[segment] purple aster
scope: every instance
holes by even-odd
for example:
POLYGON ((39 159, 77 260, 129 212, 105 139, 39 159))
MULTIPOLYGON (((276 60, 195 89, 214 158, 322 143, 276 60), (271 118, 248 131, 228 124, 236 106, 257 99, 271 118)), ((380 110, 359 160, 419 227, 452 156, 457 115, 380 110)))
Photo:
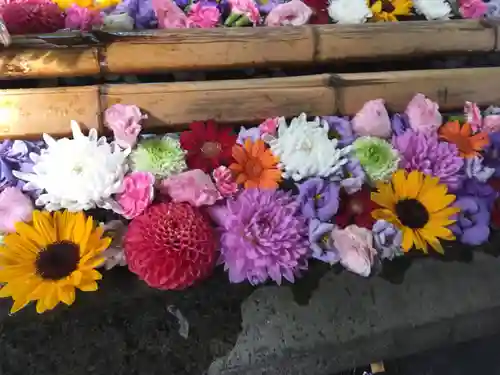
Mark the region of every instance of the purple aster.
POLYGON ((458 149, 456 145, 445 142, 440 142, 435 134, 427 135, 421 133, 417 133, 410 130, 398 136, 394 136, 392 142, 394 146, 399 152, 401 157, 400 166, 408 171, 414 170, 418 170, 426 174, 440 178, 440 182, 446 184, 452 190, 458 190, 463 182, 464 176, 462 168, 464 163, 463 158, 460 157, 458 149))
POLYGON ((345 167, 345 178, 340 181, 340 184, 349 195, 353 194, 359 191, 362 187, 365 181, 366 176, 364 171, 358 159, 350 157, 345 167))
POLYGON ((238 134, 237 143, 241 145, 243 145, 246 139, 248 139, 248 138, 253 142, 257 141, 261 136, 261 132, 259 128, 258 127, 254 127, 247 129, 243 127, 240 127, 240 130, 238 134))
POLYGON ((329 220, 337 213, 339 205, 339 187, 336 183, 324 180, 320 178, 311 178, 298 185, 299 193, 297 200, 299 202, 302 214, 306 218, 311 219, 316 218, 324 222, 329 220))
POLYGON ((409 124, 407 115, 403 113, 404 114, 395 113, 397 114, 394 114, 391 121, 391 125, 393 132, 396 136, 402 135, 405 131, 409 129, 409 124))
POLYGON ((465 159, 465 173, 466 177, 471 179, 473 178, 481 182, 485 182, 495 173, 495 169, 483 165, 483 158, 480 156, 476 156, 474 157, 465 159))
POLYGON ((372 228, 373 235, 374 241, 374 246, 378 252, 381 259, 387 259, 391 260, 397 256, 403 255, 403 251, 401 247, 403 237, 402 236, 402 232, 392 224, 386 221, 382 220, 377 220, 374 224, 372 228))
POLYGON ((124 0, 118 4, 112 14, 121 13, 121 12, 128 13, 129 16, 135 20, 135 29, 150 29, 156 27, 157 19, 152 6, 152 2, 149 0, 124 0))
POLYGON ((299 202, 289 193, 277 190, 245 189, 234 199, 228 200, 223 204, 210 207, 209 212, 213 220, 219 225, 221 233, 221 252, 220 261, 228 272, 230 282, 237 283, 247 280, 254 285, 263 283, 270 278, 280 285, 283 278, 293 283, 302 270, 307 269, 308 264, 307 259, 309 255, 308 226, 306 219, 300 215, 299 202))
POLYGON ((40 152, 40 143, 16 140, 14 141, 10 140, 6 140, 0 143, 0 190, 8 186, 11 186, 21 188, 25 185, 25 182, 16 178, 12 172, 16 170, 24 172, 31 172, 34 164, 30 157, 30 154, 40 152))
POLYGON ((352 144, 355 139, 351 124, 348 117, 328 116, 324 116, 321 118, 328 123, 329 127, 329 136, 338 140, 338 144, 341 148, 352 144))
POLYGON ((482 199, 471 196, 462 196, 455 201, 454 206, 460 208, 460 212, 456 216, 457 221, 450 228, 460 241, 465 244, 476 246, 481 244, 487 241, 490 233, 489 222, 490 224, 490 213, 486 204, 482 199))
POLYGON ((340 256, 338 252, 334 247, 330 237, 331 232, 334 227, 334 224, 328 223, 323 223, 316 219, 311 219, 309 222, 309 236, 310 248, 312 252, 311 256, 316 259, 332 265, 340 261, 340 256))
POLYGON ((490 209, 497 197, 497 193, 494 188, 487 183, 483 183, 475 179, 466 179, 463 184, 460 190, 459 189, 456 193, 457 196, 471 196, 482 199, 487 205, 490 209))
POLYGON ((491 168, 495 169, 494 176, 496 177, 500 177, 500 132, 489 133, 489 142, 490 140, 489 146, 485 149, 484 156, 484 165, 491 168))

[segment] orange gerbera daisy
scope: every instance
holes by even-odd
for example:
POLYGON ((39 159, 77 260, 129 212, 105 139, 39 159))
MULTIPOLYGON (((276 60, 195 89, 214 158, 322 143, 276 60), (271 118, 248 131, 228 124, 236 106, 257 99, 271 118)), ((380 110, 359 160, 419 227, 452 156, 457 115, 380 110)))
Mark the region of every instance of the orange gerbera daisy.
POLYGON ((447 142, 455 144, 458 148, 460 152, 460 156, 467 158, 472 158, 479 154, 480 151, 487 146, 489 142, 488 135, 486 132, 479 132, 473 135, 472 134, 472 129, 470 124, 466 123, 461 126, 458 120, 448 122, 439 129, 440 138, 446 140, 447 142))
POLYGON ((232 147, 232 155, 236 162, 228 166, 236 178, 236 183, 243 184, 245 188, 251 188, 274 189, 278 188, 278 184, 281 180, 281 172, 277 166, 279 160, 266 146, 264 142, 260 139, 254 142, 247 137, 243 146, 237 144, 232 147))

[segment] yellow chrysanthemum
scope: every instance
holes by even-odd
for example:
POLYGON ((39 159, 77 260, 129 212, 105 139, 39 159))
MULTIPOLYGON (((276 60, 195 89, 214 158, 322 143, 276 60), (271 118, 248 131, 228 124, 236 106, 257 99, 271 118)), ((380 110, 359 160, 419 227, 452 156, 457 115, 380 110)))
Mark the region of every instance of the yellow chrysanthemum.
POLYGON ((82 212, 74 213, 65 211, 53 213, 35 210, 33 214, 32 223, 29 224, 22 222, 16 224, 16 232, 6 235, 0 248, 0 282, 6 283, 0 290, 0 297, 11 297, 14 301, 11 314, 23 308, 31 301, 37 301, 36 308, 38 313, 53 309, 60 301, 70 306, 75 301, 75 288, 85 291, 95 291, 98 287, 96 281, 103 277, 95 268, 105 261, 100 255, 109 246, 111 238, 102 238, 103 230, 100 226, 95 228, 92 218, 87 218, 82 212))
POLYGON ((411 14, 411 10, 413 5, 412 0, 366 0, 368 6, 371 10, 373 14, 373 20, 377 21, 388 22, 393 22, 398 21, 397 16, 407 16, 411 14))
POLYGON ((403 234, 402 247, 406 253, 414 246, 427 254, 428 244, 438 252, 443 253, 443 249, 439 239, 454 240, 456 236, 446 227, 455 222, 451 217, 460 210, 450 205, 455 201, 455 195, 447 194, 448 190, 446 185, 439 183, 439 178, 426 175, 419 171, 413 171, 408 174, 403 170, 397 170, 392 177, 392 181, 387 183, 381 182, 377 184, 378 191, 372 193, 372 200, 382 207, 373 211, 372 215, 375 219, 388 221, 400 229, 403 234))

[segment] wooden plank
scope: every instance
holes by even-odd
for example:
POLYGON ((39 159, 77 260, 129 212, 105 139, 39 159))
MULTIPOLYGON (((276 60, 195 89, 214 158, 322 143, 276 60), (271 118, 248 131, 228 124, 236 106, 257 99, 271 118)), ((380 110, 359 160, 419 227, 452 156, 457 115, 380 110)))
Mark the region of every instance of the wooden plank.
POLYGON ((435 54, 444 54, 460 52, 476 52, 493 51, 496 47, 495 28, 485 26, 477 20, 456 20, 454 21, 423 21, 392 23, 369 23, 361 25, 329 25, 315 26, 318 37, 317 61, 323 62, 348 59, 352 60, 361 59, 376 59, 394 56, 420 56, 435 54))
POLYGON ((5 49, 0 51, 0 77, 5 78, 65 77, 95 75, 100 73, 100 69, 96 49, 85 49, 81 48, 67 49, 5 49))
POLYGON ((227 68, 237 68, 247 66, 267 66, 284 64, 309 63, 313 61, 314 53, 314 39, 310 27, 292 27, 264 28, 229 28, 168 30, 145 33, 143 37, 126 37, 109 45, 106 51, 108 70, 113 73, 145 73, 169 70, 181 70, 227 68))
POLYGON ((179 125, 184 125, 196 120, 214 119, 218 121, 231 123, 254 122, 273 116, 294 116, 304 112, 311 114, 326 114, 335 112, 335 97, 334 92, 329 86, 329 74, 311 76, 279 78, 219 81, 123 85, 109 85, 102 88, 102 107, 105 108, 115 103, 136 104, 150 116, 144 125, 149 128, 164 127, 168 129, 179 129, 179 125))
POLYGON ((390 72, 346 74, 332 75, 332 84, 335 88, 337 99, 337 111, 343 114, 355 114, 366 101, 377 98, 382 98, 386 100, 387 106, 391 111, 403 111, 414 94, 420 92, 438 102, 442 110, 454 110, 462 108, 465 101, 474 101, 482 105, 500 104, 500 68, 472 68, 468 69, 431 70, 390 72))
POLYGON ((0 90, 0 138, 36 138, 45 132, 58 136, 63 136, 70 133, 70 120, 75 120, 82 124, 82 128, 98 127, 99 121, 99 88, 95 85, 85 87, 51 88, 0 90))

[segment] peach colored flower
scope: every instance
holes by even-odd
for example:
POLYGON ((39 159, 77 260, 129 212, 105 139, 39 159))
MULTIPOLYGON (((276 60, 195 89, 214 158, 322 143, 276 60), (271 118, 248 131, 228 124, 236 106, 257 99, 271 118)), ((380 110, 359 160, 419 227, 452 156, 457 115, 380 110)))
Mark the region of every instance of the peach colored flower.
POLYGON ((154 197, 154 187, 155 179, 154 175, 148 172, 133 172, 124 177, 123 183, 123 191, 115 197, 122 210, 121 214, 127 219, 131 219, 141 214, 151 204, 154 197))
POLYGON ((202 4, 201 2, 197 2, 190 6, 188 15, 188 19, 195 27, 202 28, 214 28, 219 22, 221 14, 219 10, 216 6, 202 4))
POLYGON ((235 181, 229 168, 225 166, 219 166, 212 172, 212 176, 215 182, 215 184, 218 190, 223 197, 227 197, 232 196, 239 190, 238 186, 235 181))
POLYGON ((253 0, 228 0, 231 8, 231 13, 246 16, 254 25, 258 23, 260 18, 260 14, 258 8, 253 0))
POLYGON ((140 121, 147 118, 147 116, 143 115, 138 107, 134 105, 119 104, 115 104, 104 111, 104 125, 113 131, 116 143, 121 147, 126 148, 130 147, 131 148, 135 146, 139 134, 142 129, 140 121))
POLYGON ((442 117, 440 113, 438 104, 427 98, 422 94, 416 94, 409 103, 405 111, 408 118, 409 124, 413 131, 429 135, 436 132, 442 123, 442 117))
POLYGON ((387 111, 385 107, 385 103, 383 99, 377 99, 366 102, 362 108, 354 117, 351 122, 353 130, 357 135, 364 136, 374 136, 382 138, 388 138, 391 134, 391 122, 387 111))
POLYGON ((152 6, 155 14, 158 20, 158 29, 183 28, 189 28, 194 26, 192 22, 173 0, 152 0, 152 6))
POLYGON ((291 0, 290 2, 279 4, 270 11, 266 18, 265 22, 267 26, 298 26, 306 24, 312 16, 313 12, 311 8, 305 4, 300 0, 291 0))

